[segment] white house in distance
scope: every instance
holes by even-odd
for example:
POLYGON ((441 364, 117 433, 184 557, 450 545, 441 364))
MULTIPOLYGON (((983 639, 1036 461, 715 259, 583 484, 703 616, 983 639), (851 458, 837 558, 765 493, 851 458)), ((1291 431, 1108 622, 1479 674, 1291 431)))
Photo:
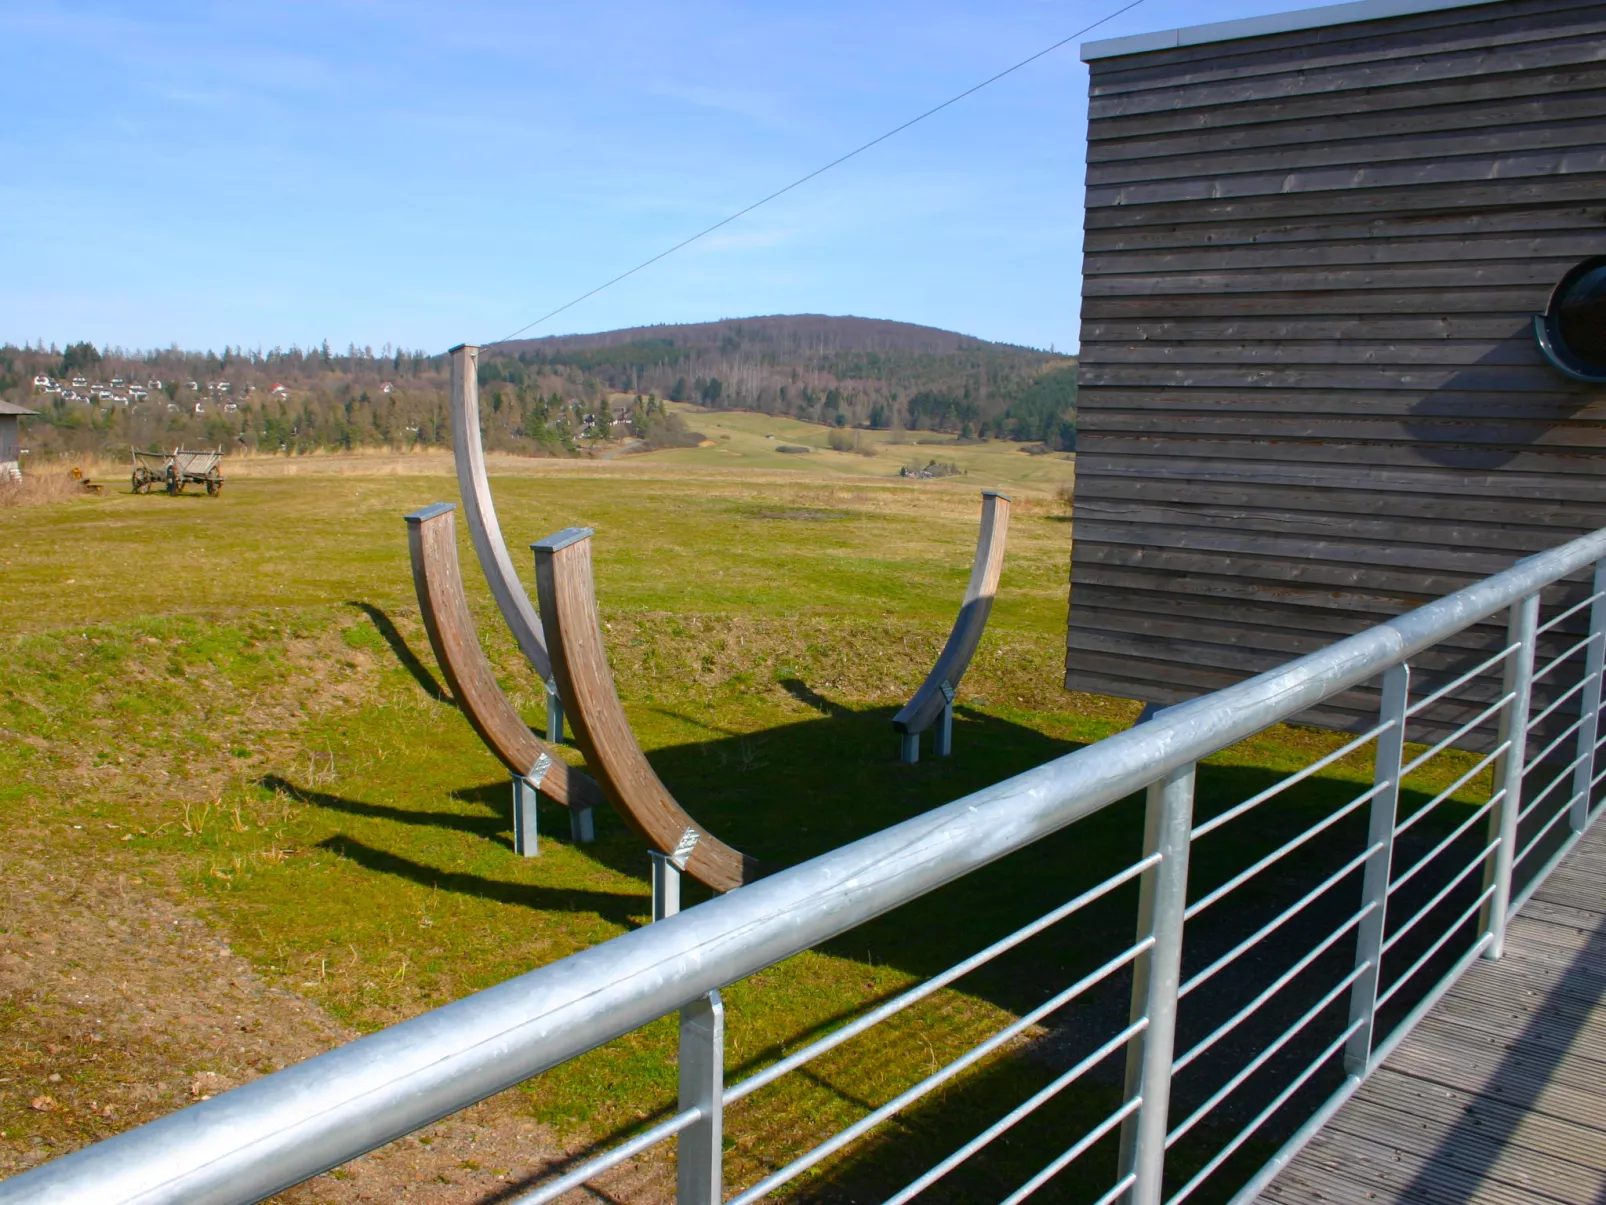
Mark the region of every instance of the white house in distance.
POLYGON ((0 480, 22 480, 19 459, 19 421, 21 417, 36 415, 35 411, 4 401, 0 401, 0 480))

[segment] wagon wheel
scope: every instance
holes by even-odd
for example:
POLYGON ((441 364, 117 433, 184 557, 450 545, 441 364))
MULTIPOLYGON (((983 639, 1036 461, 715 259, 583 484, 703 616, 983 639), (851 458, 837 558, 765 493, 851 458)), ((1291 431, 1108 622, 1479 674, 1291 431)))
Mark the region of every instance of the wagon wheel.
POLYGON ((166 477, 166 485, 168 496, 177 496, 183 490, 183 481, 173 468, 169 466, 166 477))
POLYGON ((223 482, 219 473, 215 469, 208 472, 205 479, 206 491, 209 496, 216 496, 221 490, 223 486, 223 482))
POLYGON ((148 494, 151 485, 151 481, 148 471, 141 467, 135 469, 132 474, 131 481, 132 491, 136 494, 148 494))

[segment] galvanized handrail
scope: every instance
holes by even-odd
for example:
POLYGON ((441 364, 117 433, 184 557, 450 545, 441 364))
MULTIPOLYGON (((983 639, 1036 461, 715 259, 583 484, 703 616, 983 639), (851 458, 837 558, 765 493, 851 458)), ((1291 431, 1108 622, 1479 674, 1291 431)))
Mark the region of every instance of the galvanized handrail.
MULTIPOLYGON (((1539 590, 1592 565, 1597 566, 1589 630, 1606 631, 1606 529, 1521 561, 1511 569, 1246 682, 1172 708, 1146 723, 658 923, 617 938, 0 1183, 0 1202, 246 1205, 302 1181, 675 1011, 681 1009, 681 1107, 651 1135, 680 1134, 679 1200, 711 1205, 722 1199, 719 1159, 723 1104, 721 989, 1028 845, 1138 790, 1148 790, 1137 939, 1116 961, 1135 963, 1134 1008, 1124 1041, 1129 1057, 1123 1106, 1008 1198, 1019 1201, 1118 1125, 1123 1152, 1117 1182, 1104 1197, 1149 1205, 1161 1201, 1180 976, 1189 847, 1201 833, 1192 820, 1194 766, 1200 759, 1384 673, 1384 715, 1365 739, 1378 740, 1369 841, 1361 909, 1345 927, 1359 926, 1355 967, 1336 990, 1351 991, 1351 1018, 1337 1038, 1170 1200, 1184 1199, 1341 1048, 1350 1074, 1343 1087, 1239 1195, 1256 1190, 1379 1061, 1472 957, 1498 953, 1509 913, 1527 894, 1512 895, 1537 622, 1539 590), (1370 1038, 1375 1011, 1461 929, 1456 921, 1409 971, 1379 991, 1387 903, 1411 656, 1509 607, 1512 619, 1502 689, 1499 784, 1486 807, 1492 827, 1482 853, 1487 879, 1466 920, 1482 909, 1480 935, 1453 970, 1380 1045, 1370 1038)), ((1575 647, 1587 658, 1579 748, 1596 751, 1603 640, 1575 647)), ((1580 753, 1564 808, 1575 836, 1593 816, 1594 757, 1580 753)), ((563 1177, 566 1186, 625 1158, 616 1151, 563 1177)), ((1038 1017, 1094 980, 1090 976, 1026 1016, 1038 1017)), ((773 1176, 737 1198, 746 1201, 775 1184, 773 1176)), ((626 1144, 631 1154, 650 1145, 646 1133, 626 1144)), ((1276 1041, 1287 1042, 1308 1022, 1302 1020, 1276 1041)))

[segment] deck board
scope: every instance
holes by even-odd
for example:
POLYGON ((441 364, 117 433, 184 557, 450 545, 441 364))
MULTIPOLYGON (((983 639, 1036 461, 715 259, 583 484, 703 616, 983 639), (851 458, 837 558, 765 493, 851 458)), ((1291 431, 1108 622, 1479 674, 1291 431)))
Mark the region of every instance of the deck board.
POLYGON ((1557 1202, 1563 1205, 1606 1205, 1606 825, 1597 825, 1579 842, 1508 928, 1505 958, 1476 964, 1256 1200, 1267 1205, 1304 1205, 1484 1203, 1557 1202))

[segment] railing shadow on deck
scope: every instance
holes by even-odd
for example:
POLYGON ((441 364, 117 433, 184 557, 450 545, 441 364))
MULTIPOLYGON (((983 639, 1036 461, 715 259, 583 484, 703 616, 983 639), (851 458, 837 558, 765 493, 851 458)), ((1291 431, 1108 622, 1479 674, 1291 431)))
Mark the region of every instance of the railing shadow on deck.
MULTIPOLYGON (((1425 1167, 1402 1189, 1399 1200, 1424 1200, 1427 1193, 1443 1193, 1441 1168, 1450 1167, 1480 1186, 1489 1182, 1503 1155, 1512 1147, 1522 1122, 1532 1113, 1544 1111, 1564 1122, 1580 1120, 1541 1107, 1541 1101, 1606 992, 1606 913, 1596 912, 1585 942, 1519 1032, 1506 1041, 1506 1051, 1487 1079, 1492 1091, 1498 1095, 1499 1109, 1468 1107, 1426 1161, 1425 1167)), ((1606 1205, 1606 1176, 1602 1179, 1594 1205, 1606 1205)), ((1500 975, 1504 958, 1483 973, 1500 975)), ((1445 1084, 1462 1096, 1471 1095, 1463 1085, 1445 1084)), ((1520 948, 1507 953, 1506 958, 1521 957, 1520 948)), ((1552 1157, 1566 1157, 1563 1152, 1550 1152, 1552 1157)))

